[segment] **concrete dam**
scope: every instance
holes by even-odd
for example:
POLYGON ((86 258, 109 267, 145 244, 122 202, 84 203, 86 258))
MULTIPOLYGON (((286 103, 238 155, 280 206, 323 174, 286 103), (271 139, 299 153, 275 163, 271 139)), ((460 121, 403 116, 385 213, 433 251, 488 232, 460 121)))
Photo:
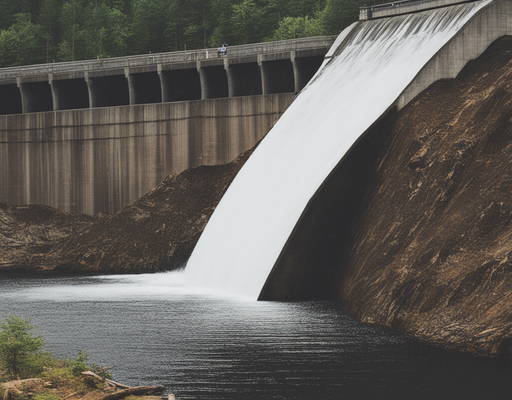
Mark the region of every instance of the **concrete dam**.
POLYGON ((8 68, 0 69, 0 201, 12 204, 44 204, 70 212, 80 212, 93 215, 98 212, 110 214, 139 198, 157 185, 166 175, 201 165, 213 165, 228 162, 252 147, 265 135, 318 69, 333 41, 334 37, 319 37, 228 47, 227 57, 218 57, 216 49, 208 49, 8 68))
POLYGON ((336 209, 351 193, 341 184, 343 175, 359 175, 357 170, 344 171, 343 164, 370 129, 385 120, 390 113, 403 107, 431 84, 441 79, 455 78, 465 65, 482 54, 493 41, 512 32, 512 2, 505 0, 484 0, 472 2, 443 2, 407 1, 361 9, 361 20, 344 30, 327 53, 322 67, 264 139, 238 174, 214 212, 187 265, 187 272, 193 281, 254 299, 279 300, 314 297, 327 287, 337 266, 332 237, 344 228, 333 225, 351 213, 352 209, 336 209), (241 236, 239 226, 247 227, 241 236))

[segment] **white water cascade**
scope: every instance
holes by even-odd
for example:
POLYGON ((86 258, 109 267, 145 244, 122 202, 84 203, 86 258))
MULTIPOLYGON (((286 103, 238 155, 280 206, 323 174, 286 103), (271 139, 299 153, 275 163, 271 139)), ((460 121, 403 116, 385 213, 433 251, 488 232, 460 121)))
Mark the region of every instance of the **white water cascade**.
POLYGON ((193 285, 207 286, 257 299, 276 261, 308 202, 332 170, 361 135, 389 109, 426 63, 482 8, 491 1, 487 0, 412 14, 357 23, 349 34, 341 52, 331 59, 300 94, 265 138, 235 178, 213 214, 187 264, 186 273, 193 285))

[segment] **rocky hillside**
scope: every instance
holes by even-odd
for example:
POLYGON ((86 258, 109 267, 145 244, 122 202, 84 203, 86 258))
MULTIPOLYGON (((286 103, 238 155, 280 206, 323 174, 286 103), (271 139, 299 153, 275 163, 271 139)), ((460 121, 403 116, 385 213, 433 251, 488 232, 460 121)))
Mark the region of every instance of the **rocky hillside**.
POLYGON ((435 83, 400 112, 392 128, 387 148, 377 163, 353 229, 354 234, 347 257, 343 260, 343 274, 336 295, 345 301, 353 314, 363 321, 386 325, 447 346, 484 355, 508 354, 512 340, 512 40, 509 36, 496 41, 478 60, 470 62, 456 79, 435 83))
POLYGON ((39 205, 25 205, 19 206, 0 203, 0 271, 7 270, 31 270, 45 264, 45 258, 48 253, 57 242, 91 225, 93 218, 89 216, 76 214, 69 214, 50 207, 39 205))
POLYGON ((183 266, 190 255, 206 223, 229 184, 251 152, 247 152, 231 163, 213 167, 203 166, 185 171, 178 175, 170 175, 156 188, 137 201, 111 216, 99 214, 94 217, 64 213, 49 207, 36 205, 24 206, 12 206, 0 203, 0 271, 70 272, 134 273, 170 270, 183 266))

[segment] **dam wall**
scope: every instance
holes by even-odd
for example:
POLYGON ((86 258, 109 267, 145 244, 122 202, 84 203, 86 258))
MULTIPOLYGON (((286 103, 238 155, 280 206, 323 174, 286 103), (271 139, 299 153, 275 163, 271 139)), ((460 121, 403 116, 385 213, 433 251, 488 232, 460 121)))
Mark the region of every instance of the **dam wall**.
POLYGON ((242 152, 251 148, 264 136, 294 99, 295 93, 275 94, 165 103, 20 114, 0 116, 0 201, 12 204, 45 204, 70 212, 80 212, 93 215, 99 212, 111 214, 140 197, 155 187, 170 173, 178 173, 192 167, 225 163, 233 160, 242 152))
POLYGON ((110 214, 137 199, 155 186, 170 173, 178 173, 191 167, 229 162, 260 140, 317 71, 334 39, 327 36, 228 47, 227 55, 219 56, 216 49, 206 49, 16 67, 0 69, 0 201, 15 204, 42 204, 58 208, 64 211, 92 214, 99 212, 110 214))

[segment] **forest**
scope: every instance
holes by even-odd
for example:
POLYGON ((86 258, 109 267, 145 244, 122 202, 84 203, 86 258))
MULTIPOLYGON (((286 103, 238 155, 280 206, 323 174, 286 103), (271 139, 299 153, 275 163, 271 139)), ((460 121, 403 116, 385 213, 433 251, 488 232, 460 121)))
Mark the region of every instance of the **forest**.
POLYGON ((254 43, 267 41, 336 34, 358 18, 360 1, 352 0, 15 0, 0 0, 0 67, 71 61, 151 53, 218 47, 224 43, 231 45, 254 43))

